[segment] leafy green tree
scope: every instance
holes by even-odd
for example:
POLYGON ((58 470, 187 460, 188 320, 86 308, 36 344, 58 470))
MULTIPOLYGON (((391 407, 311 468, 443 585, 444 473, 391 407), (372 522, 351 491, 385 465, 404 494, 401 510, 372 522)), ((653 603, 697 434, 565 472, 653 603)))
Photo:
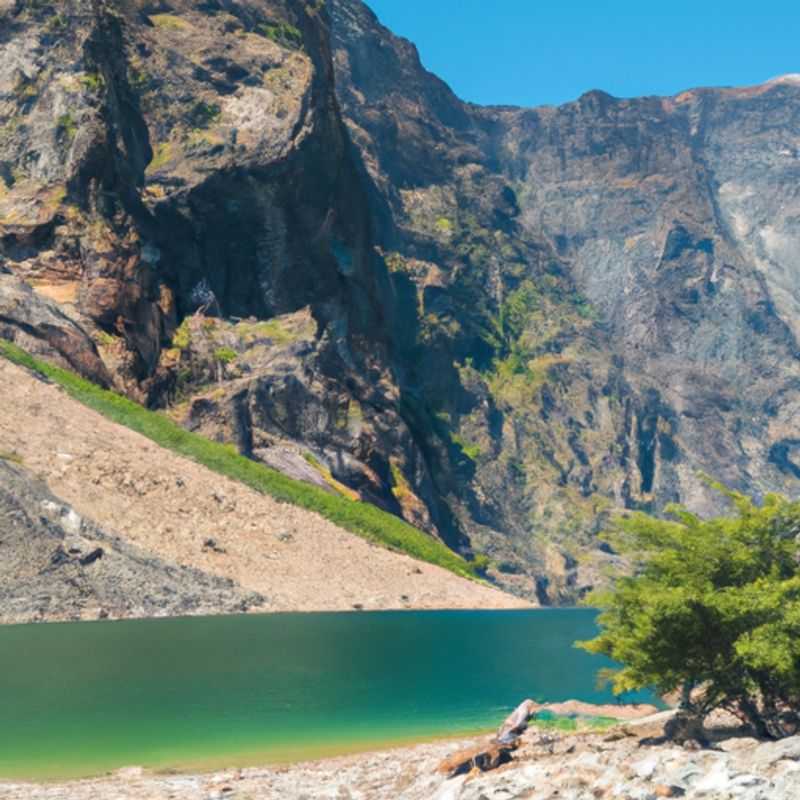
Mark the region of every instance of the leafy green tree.
POLYGON ((593 596, 589 601, 600 608, 601 633, 593 640, 577 644, 590 652, 608 656, 621 666, 607 673, 616 693, 652 687, 663 693, 681 691, 683 718, 700 722, 714 709, 725 708, 750 724, 761 737, 778 738, 796 732, 800 705, 800 503, 769 494, 760 507, 743 495, 716 484, 710 484, 733 502, 734 516, 703 520, 676 505, 668 509, 671 520, 656 519, 640 512, 618 519, 606 539, 618 552, 629 557, 634 565, 633 575, 619 578, 613 590, 593 596))

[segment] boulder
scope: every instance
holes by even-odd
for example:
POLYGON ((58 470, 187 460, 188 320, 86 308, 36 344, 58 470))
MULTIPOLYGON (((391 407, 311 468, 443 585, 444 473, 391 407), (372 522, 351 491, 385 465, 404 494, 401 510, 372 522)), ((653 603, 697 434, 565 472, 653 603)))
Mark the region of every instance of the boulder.
POLYGON ((112 381, 93 341, 87 332, 63 312, 55 303, 34 291, 29 285, 9 271, 4 271, 0 276, 0 337, 11 341, 33 354, 55 360, 60 364, 105 387, 110 386, 112 381))

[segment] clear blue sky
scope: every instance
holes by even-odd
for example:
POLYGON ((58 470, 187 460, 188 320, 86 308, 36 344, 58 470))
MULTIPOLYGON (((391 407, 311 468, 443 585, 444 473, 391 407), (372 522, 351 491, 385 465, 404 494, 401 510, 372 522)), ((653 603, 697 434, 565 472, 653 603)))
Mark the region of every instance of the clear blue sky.
POLYGON ((366 0, 385 25, 418 45, 424 65, 447 81, 462 99, 485 104, 535 105, 570 101, 589 89, 601 89, 620 97, 673 93, 696 86, 741 85, 755 84, 784 73, 800 72, 800 2, 787 0, 665 0, 420 0, 366 0))

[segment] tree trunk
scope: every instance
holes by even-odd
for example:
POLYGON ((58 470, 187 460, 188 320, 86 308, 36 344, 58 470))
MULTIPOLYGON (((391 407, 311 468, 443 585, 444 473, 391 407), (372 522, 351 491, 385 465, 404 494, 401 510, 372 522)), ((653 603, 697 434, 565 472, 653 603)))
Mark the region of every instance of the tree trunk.
POLYGON ((669 740, 678 744, 684 744, 688 742, 696 742, 703 746, 708 746, 708 741, 704 725, 704 715, 693 709, 688 709, 681 707, 675 716, 666 723, 664 730, 665 735, 669 740))
POLYGON ((751 727, 758 738, 769 739, 781 738, 774 736, 764 716, 755 702, 748 698, 740 698, 737 702, 738 708, 741 710, 741 714, 751 727))

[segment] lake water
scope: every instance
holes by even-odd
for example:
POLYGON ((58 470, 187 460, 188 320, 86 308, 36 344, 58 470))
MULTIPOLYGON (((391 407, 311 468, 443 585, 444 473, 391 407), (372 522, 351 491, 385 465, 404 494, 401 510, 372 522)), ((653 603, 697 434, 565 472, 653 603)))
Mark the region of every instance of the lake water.
POLYGON ((292 761, 492 728, 525 697, 555 701, 573 698, 596 702, 612 702, 611 693, 595 688, 595 673, 608 662, 575 649, 572 642, 595 634, 595 613, 590 610, 298 614, 13 626, 0 629, 0 778, 59 778, 97 774, 126 765, 186 769, 292 761))

